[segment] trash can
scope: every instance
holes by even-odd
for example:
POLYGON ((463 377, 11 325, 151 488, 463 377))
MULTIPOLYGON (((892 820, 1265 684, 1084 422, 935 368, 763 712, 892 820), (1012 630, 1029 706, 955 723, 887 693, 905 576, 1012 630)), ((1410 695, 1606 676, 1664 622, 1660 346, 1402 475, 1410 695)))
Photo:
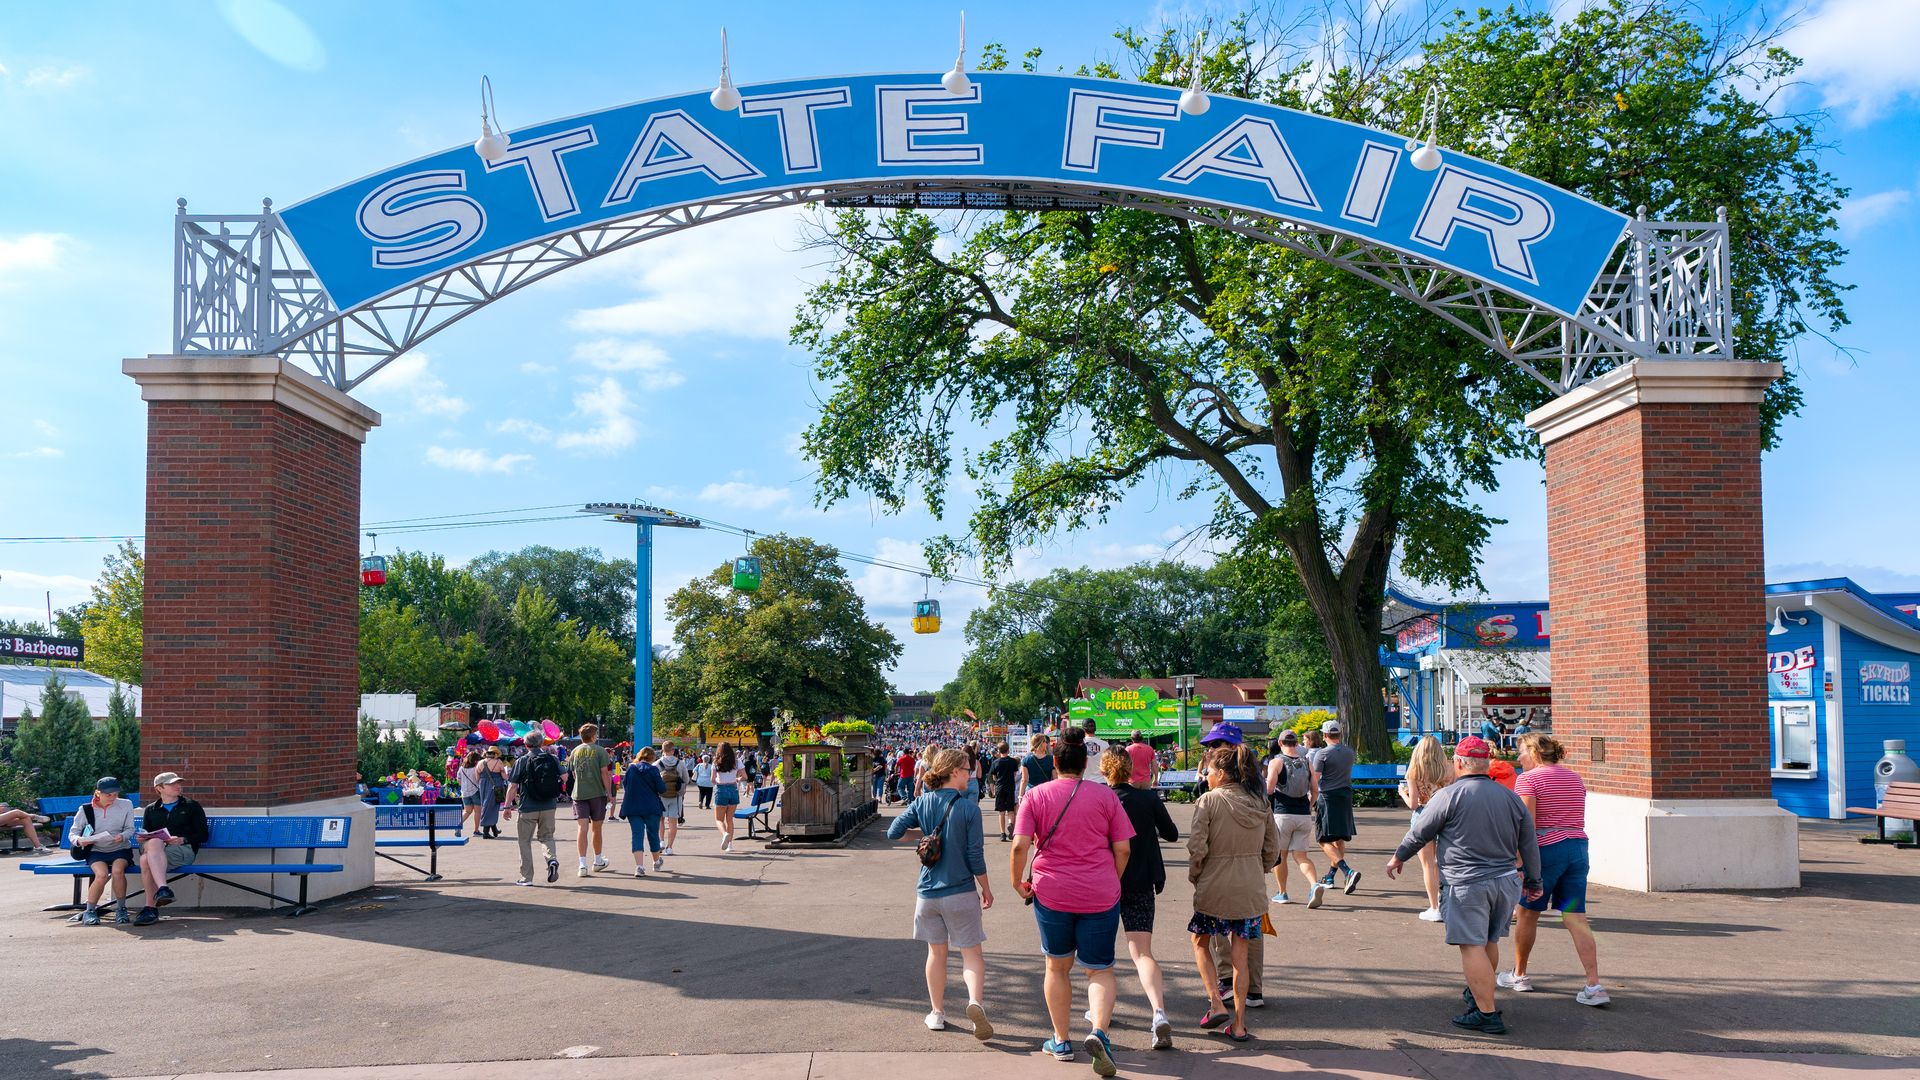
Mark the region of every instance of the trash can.
MULTIPOLYGON (((1875 807, 1883 805, 1889 786, 1894 783, 1920 783, 1920 765, 1905 753, 1906 745, 1904 738, 1883 741, 1883 755, 1874 765, 1875 807)), ((1915 822, 1889 818, 1884 825, 1887 833, 1915 831, 1915 822)))

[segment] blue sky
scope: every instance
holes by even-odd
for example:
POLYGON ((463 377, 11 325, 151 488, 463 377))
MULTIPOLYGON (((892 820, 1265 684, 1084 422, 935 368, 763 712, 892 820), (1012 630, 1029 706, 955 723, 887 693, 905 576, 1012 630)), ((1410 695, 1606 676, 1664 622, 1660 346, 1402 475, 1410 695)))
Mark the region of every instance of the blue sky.
MULTIPOLYGON (((489 74, 510 127, 711 85, 724 20, 738 81, 877 70, 942 70, 954 55, 953 12, 842 3, 681 5, 642 16, 642 5, 228 2, 190 5, 8 5, 0 9, 0 394, 0 536, 127 534, 142 529, 144 409, 119 360, 168 349, 171 217, 177 196, 198 212, 252 212, 266 196, 282 205, 475 135, 477 81, 489 74)), ((563 274, 441 334, 367 384, 361 394, 386 417, 365 448, 364 522, 602 500, 645 499, 761 532, 783 530, 910 563, 938 525, 923 514, 880 517, 863 502, 818 512, 797 442, 817 403, 808 357, 785 344, 790 313, 818 272, 792 215, 764 214, 671 237, 563 274)), ((1808 404, 1765 463, 1769 580, 1849 574, 1872 589, 1920 589, 1920 508, 1911 492, 1911 413, 1920 395, 1909 330, 1915 293, 1907 254, 1920 240, 1920 4, 1813 0, 1788 43, 1810 61, 1790 101, 1831 110, 1829 167, 1854 191, 1841 218, 1852 323, 1830 344, 1808 339, 1797 361, 1808 404)), ((1117 57, 1111 30, 1218 10, 1088 2, 1048 4, 969 3, 969 41, 1041 46, 1058 63, 1117 57)), ((1022 557, 1021 572, 1154 558, 1204 517, 1163 486, 1132 499, 1122 520, 1022 557)), ((1514 462, 1484 505, 1506 519, 1485 556, 1488 592, 1502 599, 1545 596, 1544 499, 1537 465, 1514 462)), ((908 645, 894 681, 905 691, 935 687, 949 678, 964 649, 959 630, 979 591, 934 583, 947 605, 948 633, 916 638, 907 625, 918 576, 857 566, 851 570, 873 609, 908 645)), ((0 544, 0 617, 37 618, 49 590, 55 608, 83 600, 109 544, 0 544)), ((589 520, 381 536, 380 549, 429 547, 455 559, 537 543, 628 551, 631 531, 589 520)), ((740 549, 736 537, 677 531, 661 538, 656 591, 662 595, 740 549)))

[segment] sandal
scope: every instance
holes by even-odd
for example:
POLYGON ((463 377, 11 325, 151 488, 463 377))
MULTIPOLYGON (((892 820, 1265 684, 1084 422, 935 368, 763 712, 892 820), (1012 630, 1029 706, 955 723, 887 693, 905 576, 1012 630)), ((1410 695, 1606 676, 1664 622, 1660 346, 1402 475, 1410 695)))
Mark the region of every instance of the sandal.
POLYGON ((1232 1040, 1238 1042, 1243 1042, 1250 1041, 1253 1037, 1250 1031, 1244 1030, 1240 1033, 1236 1034, 1229 1030, 1226 1034, 1232 1040))
POLYGON ((1204 1029, 1212 1029, 1229 1021, 1229 1014, 1224 1011, 1215 1012, 1210 1008, 1203 1016, 1200 1022, 1200 1027, 1204 1029))

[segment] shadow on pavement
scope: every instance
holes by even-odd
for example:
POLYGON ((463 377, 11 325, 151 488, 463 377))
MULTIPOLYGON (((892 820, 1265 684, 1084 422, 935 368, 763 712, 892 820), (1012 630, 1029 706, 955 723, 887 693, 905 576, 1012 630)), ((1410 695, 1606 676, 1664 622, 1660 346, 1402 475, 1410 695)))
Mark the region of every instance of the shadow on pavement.
POLYGON ((104 1049, 83 1047, 69 1042, 50 1042, 13 1038, 0 1038, 0 1074, 12 1080, 40 1080, 45 1077, 64 1080, 89 1080, 107 1077, 111 1074, 79 1065, 84 1060, 110 1058, 110 1052, 104 1049))

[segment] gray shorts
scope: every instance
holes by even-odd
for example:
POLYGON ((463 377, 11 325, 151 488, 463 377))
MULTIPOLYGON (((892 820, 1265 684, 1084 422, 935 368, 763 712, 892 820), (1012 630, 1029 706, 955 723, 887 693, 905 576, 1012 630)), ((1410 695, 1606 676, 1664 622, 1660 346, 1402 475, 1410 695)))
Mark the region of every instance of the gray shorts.
POLYGON ((663 808, 663 819, 674 820, 676 821, 684 817, 684 794, 670 798, 662 798, 663 808))
POLYGON ((166 869, 171 870, 193 863, 195 856, 194 848, 189 844, 165 845, 166 869))
POLYGON ((1447 944, 1473 946, 1497 942, 1506 935, 1514 909, 1520 898, 1522 885, 1518 873, 1509 873, 1499 877, 1444 887, 1440 907, 1444 918, 1447 944))
POLYGON ((1315 820, 1312 814, 1274 814, 1273 818, 1279 833, 1279 848, 1281 852, 1309 852, 1315 849, 1315 820))
POLYGON ((976 891, 969 891, 945 897, 917 899, 914 916, 914 939, 933 944, 941 944, 956 948, 967 948, 980 945, 986 940, 980 896, 976 891))

